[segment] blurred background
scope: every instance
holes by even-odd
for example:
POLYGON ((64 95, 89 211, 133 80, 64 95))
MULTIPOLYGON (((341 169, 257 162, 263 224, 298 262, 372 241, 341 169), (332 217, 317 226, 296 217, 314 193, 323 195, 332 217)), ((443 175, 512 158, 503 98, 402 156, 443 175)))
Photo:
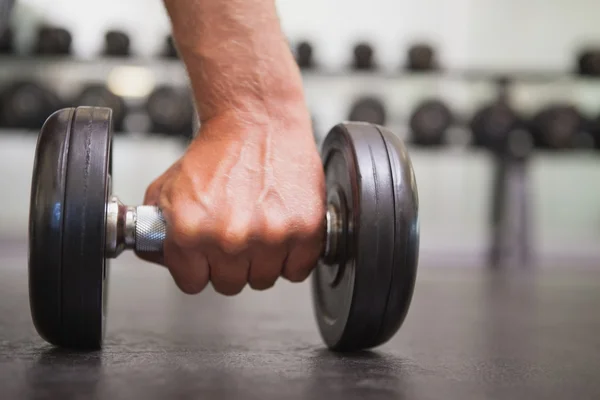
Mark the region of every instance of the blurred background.
MULTIPOLYGON (((319 143, 333 125, 344 120, 363 120, 386 125, 400 136, 410 149, 419 188, 422 257, 450 263, 545 265, 550 262, 600 261, 600 25, 597 21, 600 6, 593 0, 477 0, 429 1, 401 0, 341 1, 325 0, 279 0, 278 5, 283 27, 303 73, 308 103, 313 116, 315 139, 319 143)), ((0 168, 0 187, 6 190, 0 211, 0 240, 26 243, 33 155, 40 126, 55 109, 75 105, 99 105, 112 107, 115 115, 114 192, 127 204, 141 203, 146 186, 180 156, 198 126, 184 69, 169 38, 170 26, 161 1, 129 0, 90 2, 75 0, 17 0, 0 39, 0 168)))

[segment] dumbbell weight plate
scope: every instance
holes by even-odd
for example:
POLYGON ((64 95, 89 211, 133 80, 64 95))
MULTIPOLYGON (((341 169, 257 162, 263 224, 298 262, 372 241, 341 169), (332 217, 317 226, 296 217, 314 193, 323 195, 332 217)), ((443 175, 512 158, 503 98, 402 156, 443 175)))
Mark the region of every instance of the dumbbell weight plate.
POLYGON ((356 70, 373 70, 376 68, 374 60, 374 51, 371 45, 363 42, 358 44, 354 46, 353 53, 353 68, 356 70))
POLYGON ((36 82, 24 80, 12 82, 8 87, 4 88, 0 97, 0 103, 2 106, 0 112, 0 126, 11 128, 34 129, 39 130, 48 116, 60 107, 60 99, 51 90, 36 82))
POLYGON ((127 112, 127 106, 124 99, 112 92, 109 88, 102 84, 89 84, 91 85, 86 85, 76 98, 75 104, 82 106, 99 107, 111 108, 112 112, 113 129, 118 132, 122 131, 127 112))
POLYGON ((472 132, 473 144, 478 147, 481 147, 496 152, 505 152, 508 141, 509 133, 518 127, 519 119, 515 111, 506 104, 498 102, 494 102, 486 105, 475 113, 470 123, 470 128, 472 132))
POLYGON ((105 56, 114 57, 126 57, 130 56, 130 39, 127 33, 123 31, 117 30, 110 30, 105 33, 105 37, 104 50, 103 52, 105 56))
POLYGON ((571 149, 575 144, 575 140, 582 129, 584 124, 584 120, 579 112, 574 106, 564 103, 556 103, 548 106, 539 111, 533 118, 531 124, 531 130, 537 146, 545 149, 552 150, 571 149))
POLYGON ((336 126, 326 137, 321 151, 327 183, 328 203, 336 205, 341 215, 343 236, 335 267, 320 261, 312 275, 313 303, 317 322, 322 338, 329 348, 340 351, 352 351, 375 347, 387 341, 400 327, 406 315, 412 296, 416 275, 419 241, 417 188, 410 160, 400 139, 385 128, 365 123, 347 123, 336 126))
POLYGON ((151 129, 153 133, 162 134, 175 137, 181 137, 187 141, 193 137, 194 106, 193 101, 188 91, 181 88, 166 86, 160 86, 151 93, 147 100, 146 109, 151 121, 151 129))
POLYGON ((35 154, 29 218, 29 281, 31 314, 36 328, 42 338, 55 345, 70 348, 101 348, 104 335, 108 265, 104 252, 106 209, 109 193, 111 166, 111 110, 106 108, 79 107, 60 110, 50 116, 41 129, 35 154))
POLYGON ((387 118, 385 107, 381 100, 374 97, 361 97, 355 101, 350 110, 348 118, 350 121, 363 122, 380 125, 385 125, 387 118))
POLYGON ((432 99, 430 100, 425 100, 416 107, 410 119, 412 142, 418 145, 425 146, 439 146, 445 144, 447 131, 453 123, 453 115, 449 108, 442 102, 438 100, 432 99))

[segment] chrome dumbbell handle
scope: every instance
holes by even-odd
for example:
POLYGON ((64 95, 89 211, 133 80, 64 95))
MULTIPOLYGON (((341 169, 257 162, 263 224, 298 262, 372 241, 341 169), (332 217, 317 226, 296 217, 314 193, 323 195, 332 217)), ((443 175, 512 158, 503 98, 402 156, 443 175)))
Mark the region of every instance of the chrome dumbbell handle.
POLYGON ((135 251, 143 253, 153 253, 162 252, 163 244, 166 237, 166 223, 159 208, 154 206, 139 206, 135 208, 137 217, 136 219, 135 236, 135 251))
MULTIPOLYGON (((115 258, 123 251, 129 249, 141 253, 161 253, 167 230, 166 222, 159 207, 145 205, 133 207, 122 204, 117 197, 112 197, 107 204, 106 235, 106 255, 110 258, 115 258)), ((342 226, 340 217, 333 206, 329 206, 326 215, 326 238, 324 246, 323 257, 325 262, 334 263, 340 235, 342 234, 342 226)))
POLYGON ((163 243, 166 236, 166 223, 159 208, 154 206, 148 206, 144 205, 135 207, 127 206, 120 202, 118 198, 112 196, 107 205, 106 216, 106 257, 115 258, 125 250, 134 250, 141 253, 158 253, 162 252, 163 243))

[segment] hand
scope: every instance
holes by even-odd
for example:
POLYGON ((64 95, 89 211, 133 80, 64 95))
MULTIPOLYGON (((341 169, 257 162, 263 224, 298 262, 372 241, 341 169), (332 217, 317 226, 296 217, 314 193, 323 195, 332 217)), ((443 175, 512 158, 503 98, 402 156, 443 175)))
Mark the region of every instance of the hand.
POLYGON ((320 257, 324 238, 325 188, 322 163, 313 138, 310 117, 304 106, 287 107, 283 117, 276 117, 273 112, 248 115, 237 112, 217 116, 203 123, 199 133, 186 152, 174 165, 148 187, 143 204, 159 205, 167 223, 167 234, 162 259, 141 258, 167 266, 180 290, 189 294, 200 293, 210 281, 216 291, 225 295, 237 295, 247 284, 258 291, 272 287, 280 275, 293 283, 305 280, 320 257))

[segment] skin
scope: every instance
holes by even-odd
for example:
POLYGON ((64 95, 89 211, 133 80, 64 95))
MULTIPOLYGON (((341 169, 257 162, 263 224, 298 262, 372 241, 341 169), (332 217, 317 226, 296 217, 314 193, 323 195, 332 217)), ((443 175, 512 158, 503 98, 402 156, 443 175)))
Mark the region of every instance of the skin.
POLYGON ((292 282, 300 282, 307 278, 321 254, 324 240, 325 192, 323 168, 313 136, 310 114, 305 103, 300 72, 280 27, 274 0, 163 0, 173 27, 173 37, 189 75, 201 122, 200 131, 183 156, 147 188, 144 203, 161 207, 168 227, 163 255, 159 258, 140 257, 167 267, 178 287, 187 294, 201 293, 210 282, 217 292, 229 296, 238 294, 247 285, 256 290, 264 290, 273 286, 280 276, 292 282))

